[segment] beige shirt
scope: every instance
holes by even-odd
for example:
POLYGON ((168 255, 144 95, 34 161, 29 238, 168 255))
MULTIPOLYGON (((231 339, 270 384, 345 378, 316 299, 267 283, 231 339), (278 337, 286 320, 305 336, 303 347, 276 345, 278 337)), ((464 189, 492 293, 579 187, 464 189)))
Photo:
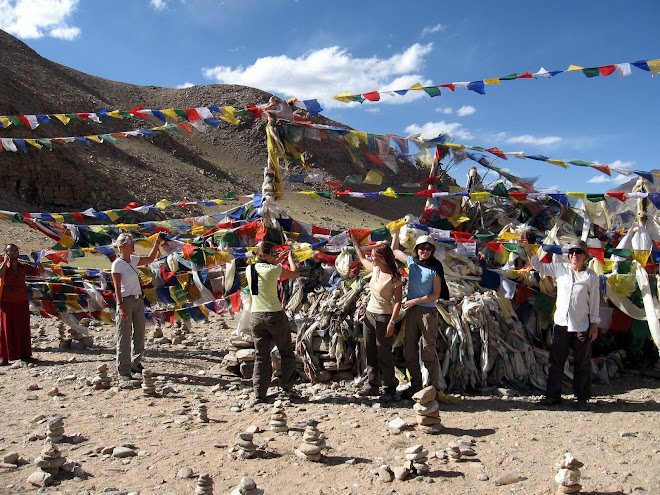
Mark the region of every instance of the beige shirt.
POLYGON ((374 265, 372 276, 369 285, 371 292, 370 297, 366 310, 375 314, 392 314, 394 302, 394 289, 402 282, 398 281, 394 281, 391 275, 384 277, 379 277, 380 269, 374 265))

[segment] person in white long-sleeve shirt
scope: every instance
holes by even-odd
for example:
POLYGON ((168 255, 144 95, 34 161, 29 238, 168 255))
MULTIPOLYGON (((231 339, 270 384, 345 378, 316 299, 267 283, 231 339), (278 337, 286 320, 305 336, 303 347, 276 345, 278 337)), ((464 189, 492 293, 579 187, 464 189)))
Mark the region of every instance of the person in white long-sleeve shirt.
POLYGON ((542 263, 537 256, 532 255, 526 236, 521 236, 520 242, 530 259, 532 266, 542 275, 554 277, 557 289, 556 303, 554 316, 553 340, 550 352, 550 366, 545 397, 541 400, 540 405, 561 405, 561 389, 564 366, 571 346, 574 352, 574 370, 573 389, 579 410, 588 410, 588 400, 591 396, 591 343, 598 336, 599 311, 600 303, 599 276, 593 271, 585 267, 585 263, 589 255, 586 243, 580 239, 571 243, 568 252, 568 261, 554 261, 550 263, 542 263))

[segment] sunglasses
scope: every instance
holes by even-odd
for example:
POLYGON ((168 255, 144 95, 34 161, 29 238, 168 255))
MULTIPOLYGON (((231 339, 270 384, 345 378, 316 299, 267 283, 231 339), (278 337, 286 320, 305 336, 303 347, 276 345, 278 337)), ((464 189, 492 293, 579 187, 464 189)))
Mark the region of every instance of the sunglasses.
POLYGON ((426 251, 433 251, 433 247, 428 245, 421 245, 417 247, 417 250, 426 251))
POLYGON ((575 255, 586 254, 580 249, 569 249, 568 254, 571 255, 575 255))

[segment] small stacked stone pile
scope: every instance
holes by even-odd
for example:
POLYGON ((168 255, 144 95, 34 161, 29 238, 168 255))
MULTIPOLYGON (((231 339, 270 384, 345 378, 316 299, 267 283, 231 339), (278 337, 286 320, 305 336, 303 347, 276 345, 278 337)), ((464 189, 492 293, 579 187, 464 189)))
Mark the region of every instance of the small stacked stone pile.
POLYGON ((155 380, 151 371, 143 368, 142 375, 142 383, 141 387, 142 389, 143 395, 148 396, 156 396, 155 380))
POLYGON ((557 495, 566 494, 571 494, 580 493, 582 486, 580 483, 581 479, 581 473, 579 468, 583 467, 584 464, 578 460, 571 454, 567 452, 558 462, 559 471, 555 477, 555 481, 559 484, 557 491, 557 495))
MULTIPOLYGON (((448 446, 445 450, 440 451, 436 451, 436 456, 439 460, 448 461, 458 461, 462 458, 463 450, 458 442, 450 442, 448 446)), ((473 454, 468 454, 466 449, 466 455, 475 455, 473 454)))
POLYGON ((61 442, 64 438, 64 424, 62 416, 55 416, 48 422, 46 434, 47 436, 46 441, 53 443, 61 442))
POLYGON ((172 331, 171 338, 171 342, 173 345, 180 344, 184 341, 185 337, 185 334, 183 329, 179 326, 175 326, 172 331))
POLYGON ((243 378, 248 379, 252 377, 253 372, 255 351, 253 342, 246 340, 236 335, 231 335, 229 350, 224 359, 225 365, 229 371, 243 378))
POLYGON ((191 415, 192 411, 192 406, 190 402, 188 401, 184 401, 181 406, 181 407, 172 411, 172 414, 185 416, 190 415, 191 415))
POLYGON ((317 426, 318 426, 319 422, 315 420, 307 420, 305 430, 303 434, 303 443, 295 452, 298 457, 314 462, 319 462, 321 459, 321 452, 326 446, 326 442, 317 426))
POLYGON ((256 454, 257 450, 257 446, 253 442, 253 433, 247 432, 242 432, 237 435, 234 447, 236 451, 238 456, 248 459, 249 458, 253 458, 256 454))
POLYGON ((278 432, 288 432, 289 428, 286 421, 286 414, 281 400, 277 400, 273 405, 271 412, 269 423, 269 427, 271 431, 278 432))
POLYGON ((444 429, 439 414, 439 405, 436 399, 437 395, 436 389, 432 386, 428 386, 414 394, 412 397, 415 402, 413 408, 416 414, 415 421, 417 425, 421 425, 426 433, 439 433, 444 429))
POLYGON ((258 487, 252 478, 246 476, 242 478, 239 484, 229 495, 264 495, 264 488, 258 487))
POLYGON ((204 473, 199 476, 196 482, 195 493, 197 495, 213 495, 213 480, 210 474, 204 473))
POLYGON ((54 477, 58 475, 62 466, 66 463, 66 458, 60 454, 62 453, 57 446, 51 442, 46 441, 40 455, 36 457, 34 463, 38 468, 54 477))
POLYGON ((209 421, 207 411, 207 407, 205 403, 201 402, 198 402, 195 410, 193 414, 197 419, 198 422, 203 423, 208 423, 209 421))
POLYGON ((408 448, 405 452, 405 457, 407 461, 410 461, 410 471, 415 471, 419 475, 426 474, 429 470, 428 458, 429 452, 422 444, 419 444, 408 448))
POLYGON ((92 385, 95 390, 99 390, 108 389, 111 387, 111 380, 107 373, 108 371, 108 365, 104 363, 97 367, 97 372, 96 376, 92 380, 92 385))

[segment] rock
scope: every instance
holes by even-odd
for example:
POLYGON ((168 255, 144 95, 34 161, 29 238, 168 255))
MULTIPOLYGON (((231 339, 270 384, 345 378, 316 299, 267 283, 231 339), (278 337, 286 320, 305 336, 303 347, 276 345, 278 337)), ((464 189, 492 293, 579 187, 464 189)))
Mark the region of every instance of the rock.
POLYGON ((489 480, 489 476, 483 473, 482 473, 478 475, 477 478, 480 481, 487 481, 489 480))
POLYGON ((29 476, 27 480, 29 483, 40 488, 51 485, 53 481, 53 476, 49 473, 42 471, 36 471, 29 476))
POLYGON ((236 352, 236 358, 241 361, 254 361, 256 352, 257 351, 253 348, 249 348, 247 349, 241 349, 236 352))
POLYGON ((37 456, 34 461, 35 465, 41 469, 48 470, 54 470, 59 468, 63 466, 66 461, 66 457, 58 457, 51 459, 46 459, 41 456, 37 456))
POLYGON ((418 415, 417 414, 416 419, 417 424, 426 426, 429 425, 433 425, 440 424, 442 423, 441 418, 437 417, 427 416, 422 415, 418 415))
POLYGON ((419 414, 428 415, 437 411, 439 407, 437 400, 432 400, 424 404, 416 403, 413 405, 413 409, 419 414))
POLYGON ((559 495, 564 494, 578 493, 582 490, 582 485, 578 484, 567 486, 560 485, 556 493, 559 495))
POLYGON ((38 385, 40 384, 32 383, 27 386, 27 390, 32 391, 40 390, 42 388, 38 385))
POLYGON ((395 434, 400 434, 401 432, 407 425, 405 421, 398 417, 394 419, 390 421, 389 420, 388 426, 390 433, 395 434))
POLYGON ((575 469, 561 468, 555 477, 555 481, 561 485, 565 486, 569 486, 579 484, 581 478, 581 474, 579 469, 575 469))
POLYGON ((379 469, 378 474, 380 480, 384 483, 390 483, 394 480, 394 475, 388 467, 384 466, 379 469))
POLYGON ((17 452, 11 451, 3 455, 3 462, 7 463, 8 464, 17 464, 19 459, 19 455, 17 452))
POLYGON ((247 476, 246 476, 241 479, 241 480, 239 484, 239 488, 242 490, 254 490, 257 486, 253 479, 247 476))
POLYGON ((406 478, 410 473, 410 469, 406 466, 401 466, 403 467, 395 467, 392 469, 394 477, 398 480, 402 480, 406 478))
POLYGON ((47 393, 49 395, 47 396, 54 397, 60 395, 59 389, 56 387, 49 389, 47 393))
POLYGON ((314 455, 318 454, 322 451, 322 447, 319 446, 306 443, 303 443, 298 449, 299 451, 308 456, 310 455, 314 455))
POLYGON ((186 467, 181 469, 180 469, 177 474, 177 478, 180 479, 189 479, 194 477, 194 472, 192 468, 186 467))
POLYGON ((405 453, 408 454, 414 454, 418 453, 423 450, 424 450, 424 448, 422 444, 418 444, 410 447, 405 450, 405 453))
POLYGON ((437 395, 436 389, 432 386, 429 386, 415 393, 412 398, 415 402, 421 404, 425 404, 436 399, 437 395))
POLYGON ((406 453, 405 456, 406 460, 415 461, 420 460, 424 460, 428 459, 428 456, 429 452, 427 449, 423 449, 418 452, 412 453, 406 453))
POLYGON ((627 431, 623 431, 620 433, 620 437, 625 438, 629 438, 636 437, 636 433, 627 431))
POLYGON ((112 457, 119 458, 123 458, 135 456, 137 455, 137 452, 133 449, 121 446, 118 446, 113 449, 112 453, 112 457))
POLYGON ((493 481, 496 486, 500 486, 514 483, 527 479, 522 476, 516 471, 512 470, 500 476, 493 481))

